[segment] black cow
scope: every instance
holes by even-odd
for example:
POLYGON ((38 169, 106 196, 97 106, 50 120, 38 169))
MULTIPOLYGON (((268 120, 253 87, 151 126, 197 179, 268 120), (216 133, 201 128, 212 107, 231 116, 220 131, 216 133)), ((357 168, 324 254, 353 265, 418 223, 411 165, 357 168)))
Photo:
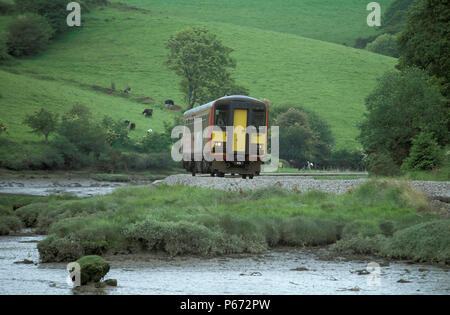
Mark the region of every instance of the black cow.
POLYGON ((126 120, 124 121, 125 125, 129 125, 130 124, 130 120, 126 120))
POLYGON ((124 90, 124 93, 128 94, 131 93, 131 89, 132 88, 128 87, 124 90))
POLYGON ((130 124, 130 130, 135 130, 136 126, 136 125, 134 122, 130 124))
POLYGON ((152 114, 153 110, 151 109, 146 109, 141 113, 144 115, 146 116, 144 117, 152 117, 152 114))
POLYGON ((174 101, 169 99, 170 100, 166 100, 165 102, 165 105, 174 105, 174 101))

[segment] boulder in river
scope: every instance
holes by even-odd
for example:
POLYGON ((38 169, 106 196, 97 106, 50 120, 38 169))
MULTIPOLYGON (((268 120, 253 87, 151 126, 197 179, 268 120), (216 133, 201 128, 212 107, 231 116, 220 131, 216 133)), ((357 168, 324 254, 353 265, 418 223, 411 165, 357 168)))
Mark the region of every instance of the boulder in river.
POLYGON ((96 283, 100 281, 110 270, 110 266, 108 262, 99 256, 93 255, 91 256, 85 256, 81 258, 76 261, 80 266, 81 272, 81 285, 85 285, 89 283, 96 283))

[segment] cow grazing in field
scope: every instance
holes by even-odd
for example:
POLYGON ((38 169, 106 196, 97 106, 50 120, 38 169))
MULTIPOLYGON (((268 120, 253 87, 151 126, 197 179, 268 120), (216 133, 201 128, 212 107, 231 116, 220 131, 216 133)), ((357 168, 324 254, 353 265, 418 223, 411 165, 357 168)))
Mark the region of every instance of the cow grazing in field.
POLYGON ((125 94, 130 94, 131 92, 131 88, 129 87, 127 87, 124 91, 125 94))
POLYGON ((125 125, 129 125, 130 124, 130 120, 126 120, 124 121, 125 125))
POLYGON ((166 100, 165 102, 165 105, 174 105, 174 101, 169 99, 170 100, 166 100))
POLYGON ((152 129, 149 129, 147 132, 148 135, 151 135, 152 133, 152 129))
POLYGON ((130 124, 130 130, 135 130, 136 126, 136 125, 134 122, 130 124))
POLYGON ((141 113, 144 115, 146 116, 144 117, 152 117, 152 114, 153 110, 151 109, 146 109, 141 113))

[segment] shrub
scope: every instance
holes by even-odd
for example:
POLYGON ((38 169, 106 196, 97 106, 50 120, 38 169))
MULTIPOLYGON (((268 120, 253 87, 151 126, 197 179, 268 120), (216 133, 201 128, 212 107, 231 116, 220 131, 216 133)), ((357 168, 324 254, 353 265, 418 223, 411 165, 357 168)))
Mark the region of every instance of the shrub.
POLYGON ((6 40, 8 48, 8 52, 12 55, 20 57, 21 56, 30 56, 39 54, 47 48, 51 37, 53 33, 51 26, 48 23, 45 18, 35 14, 25 14, 17 17, 17 19, 10 23, 7 28, 6 40))
POLYGON ((422 132, 412 140, 413 144, 409 155, 404 161, 402 168, 408 170, 431 170, 439 166, 442 160, 442 150, 434 138, 431 133, 422 132))
POLYGON ((373 153, 368 156, 368 163, 367 168, 370 173, 379 176, 394 176, 399 174, 399 168, 392 159, 389 154, 385 153, 373 153))
POLYGON ((413 226, 396 232, 384 250, 384 254, 390 258, 409 259, 420 262, 429 262, 442 263, 446 264, 450 263, 450 220, 447 219, 417 224, 413 226))
POLYGON ((69 262, 74 261, 83 256, 84 254, 83 250, 79 242, 72 240, 67 237, 61 238, 54 235, 51 235, 45 239, 41 241, 37 245, 40 257, 42 262, 69 262))
POLYGON ((385 242, 385 238, 379 234, 375 237, 370 237, 358 235, 352 238, 340 240, 333 244, 331 248, 336 251, 345 253, 365 255, 379 255, 382 251, 385 242))
POLYGON ((46 203, 33 203, 28 205, 27 205, 20 208, 16 210, 16 214, 21 220, 24 223, 25 227, 36 227, 39 214, 49 207, 46 203))
POLYGON ((355 44, 354 47, 359 49, 363 49, 366 48, 367 44, 368 44, 374 41, 378 36, 379 35, 375 35, 365 38, 358 38, 355 40, 355 44))
POLYGON ((377 39, 372 42, 367 44, 366 49, 372 52, 380 54, 397 58, 399 57, 397 46, 397 37, 394 35, 388 34, 385 34, 378 36, 377 39))
POLYGON ((22 223, 21 223, 20 219, 15 216, 0 216, 0 225, 6 226, 8 228, 8 232, 11 230, 15 231, 19 231, 22 227, 22 223))

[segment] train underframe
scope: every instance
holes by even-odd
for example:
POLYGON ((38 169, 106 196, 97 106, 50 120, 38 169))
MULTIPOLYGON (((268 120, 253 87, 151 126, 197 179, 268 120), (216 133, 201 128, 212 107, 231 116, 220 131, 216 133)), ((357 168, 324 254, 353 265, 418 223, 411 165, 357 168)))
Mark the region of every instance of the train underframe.
POLYGON ((220 161, 214 160, 210 162, 205 160, 201 161, 183 161, 183 167, 194 176, 197 174, 209 174, 212 176, 224 177, 226 173, 233 175, 237 174, 241 175, 243 179, 247 178, 253 179, 254 176, 258 176, 260 174, 263 161, 259 160, 255 161, 220 161))

